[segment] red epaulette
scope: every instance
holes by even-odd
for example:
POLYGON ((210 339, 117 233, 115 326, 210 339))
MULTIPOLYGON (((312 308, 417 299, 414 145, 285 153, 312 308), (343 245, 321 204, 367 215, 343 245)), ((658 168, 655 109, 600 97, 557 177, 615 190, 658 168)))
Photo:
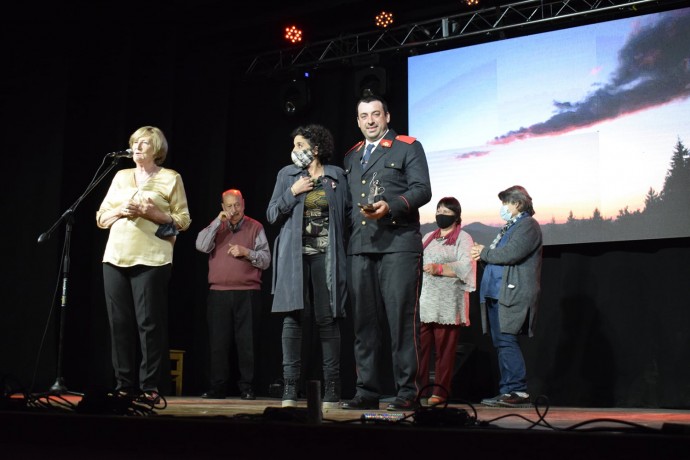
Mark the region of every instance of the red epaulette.
POLYGON ((411 144, 415 142, 417 138, 405 135, 398 135, 394 138, 397 140, 399 140, 408 144, 411 144))
POLYGON ((357 150, 360 146, 364 144, 365 141, 363 140, 357 143, 346 152, 344 156, 346 156, 352 152, 353 151, 357 150))

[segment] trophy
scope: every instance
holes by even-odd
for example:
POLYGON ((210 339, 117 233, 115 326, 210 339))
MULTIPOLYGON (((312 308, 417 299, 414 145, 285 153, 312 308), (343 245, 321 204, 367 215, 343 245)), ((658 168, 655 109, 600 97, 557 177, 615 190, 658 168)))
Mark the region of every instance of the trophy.
POLYGON ((375 210, 373 205, 377 200, 377 196, 381 195, 385 192, 385 188, 381 186, 381 182, 380 179, 376 179, 377 172, 374 172, 371 180, 369 184, 369 193, 367 197, 367 204, 363 205, 359 203, 359 207, 365 212, 374 212, 375 210))

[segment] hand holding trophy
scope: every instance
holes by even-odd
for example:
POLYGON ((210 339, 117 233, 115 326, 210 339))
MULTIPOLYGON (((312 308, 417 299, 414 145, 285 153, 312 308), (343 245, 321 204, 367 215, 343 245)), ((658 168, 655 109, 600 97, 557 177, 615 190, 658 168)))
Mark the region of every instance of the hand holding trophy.
POLYGON ((374 172, 369 187, 369 193, 367 199, 367 204, 361 205, 363 204, 357 203, 364 213, 371 213, 376 211, 376 207, 373 205, 375 202, 380 200, 380 197, 377 201, 377 198, 385 192, 385 188, 381 186, 381 181, 375 177, 378 173, 374 172))

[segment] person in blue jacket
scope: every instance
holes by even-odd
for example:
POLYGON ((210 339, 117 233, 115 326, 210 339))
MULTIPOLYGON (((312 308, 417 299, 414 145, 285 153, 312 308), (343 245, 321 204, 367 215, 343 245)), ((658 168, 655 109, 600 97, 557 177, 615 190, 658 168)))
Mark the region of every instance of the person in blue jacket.
POLYGON ((292 137, 294 146, 291 155, 294 164, 287 165, 279 171, 267 212, 267 219, 270 224, 280 225, 280 232, 274 244, 273 259, 272 312, 284 314, 282 334, 283 369, 284 388, 282 402, 283 407, 296 406, 299 393, 299 383, 302 376, 302 356, 303 331, 311 329, 318 331, 321 347, 324 387, 323 408, 334 408, 338 406, 341 392, 340 361, 341 339, 339 322, 344 317, 347 298, 346 269, 346 245, 350 198, 343 169, 329 163, 334 149, 334 140, 329 130, 321 125, 312 124, 293 130, 292 137))
POLYGON ((519 335, 533 336, 540 291, 540 279, 542 260, 542 233, 539 223, 532 217, 535 213, 531 196, 523 186, 515 185, 499 193, 498 197, 501 201, 500 216, 506 223, 488 248, 480 244, 474 244, 471 253, 472 258, 485 264, 480 289, 480 304, 483 332, 491 334, 493 346, 497 350, 500 375, 498 396, 483 399, 481 403, 488 406, 515 407, 531 407, 531 402, 527 387, 526 366, 518 339, 519 335))

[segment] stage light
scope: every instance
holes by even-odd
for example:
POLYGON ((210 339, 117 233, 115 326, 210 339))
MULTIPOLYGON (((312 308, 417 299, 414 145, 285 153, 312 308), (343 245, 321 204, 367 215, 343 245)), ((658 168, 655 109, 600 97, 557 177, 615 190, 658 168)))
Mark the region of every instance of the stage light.
POLYGON ((293 79, 282 85, 280 89, 280 101, 282 110, 285 115, 291 116, 300 115, 308 109, 310 105, 310 92, 307 83, 304 79, 293 79))
POLYGON ((477 6, 479 4, 479 0, 465 0, 465 3, 469 6, 477 6))
POLYGON ((393 24, 393 14, 389 12, 383 11, 382 12, 378 14, 375 18, 375 22, 376 26, 382 28, 386 28, 391 25, 393 24))
POLYGON ((387 72, 383 67, 371 66, 355 72, 355 85, 356 97, 360 98, 364 96, 365 92, 380 96, 385 96, 388 89, 388 83, 387 72))
POLYGON ((303 32, 295 26, 285 27, 285 34, 284 36, 286 40, 294 44, 302 41, 303 32))

